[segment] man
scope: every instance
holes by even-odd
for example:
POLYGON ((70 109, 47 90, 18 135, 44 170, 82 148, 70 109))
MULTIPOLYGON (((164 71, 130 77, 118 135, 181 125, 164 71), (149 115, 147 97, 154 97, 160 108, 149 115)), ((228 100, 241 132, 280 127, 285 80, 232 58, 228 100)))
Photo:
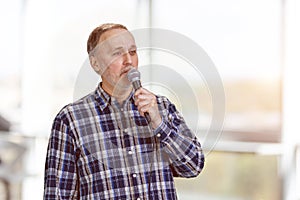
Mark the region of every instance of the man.
POLYGON ((125 26, 118 24, 104 24, 93 30, 88 39, 87 48, 91 66, 101 77, 102 81, 94 92, 73 103, 66 106, 59 112, 54 121, 49 141, 46 161, 45 172, 44 199, 138 199, 177 199, 173 177, 195 177, 200 173, 204 165, 204 158, 200 144, 172 103, 165 97, 157 96, 143 88, 134 91, 127 77, 128 71, 133 68, 138 69, 138 60, 137 49, 133 35, 129 32, 125 26), (145 118, 145 113, 149 113, 150 119, 149 123, 145 118))

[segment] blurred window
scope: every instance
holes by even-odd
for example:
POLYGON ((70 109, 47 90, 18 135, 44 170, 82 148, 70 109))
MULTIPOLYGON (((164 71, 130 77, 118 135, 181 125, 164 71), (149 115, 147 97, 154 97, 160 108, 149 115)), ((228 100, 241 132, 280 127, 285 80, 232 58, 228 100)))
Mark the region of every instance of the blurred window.
POLYGON ((179 199, 183 199, 196 200, 200 199, 213 200, 228 200, 251 199, 251 200, 264 199, 281 200, 280 178, 278 174, 278 161, 281 157, 274 155, 261 155, 250 153, 215 152, 212 152, 206 160, 205 172, 195 179, 176 179, 176 184, 178 188, 179 199))
MULTIPOLYGON (((168 29, 183 34, 193 40, 203 48, 211 58, 219 72, 224 84, 226 99, 226 118, 222 139, 245 141, 276 142, 280 142, 281 120, 281 64, 282 60, 281 43, 281 34, 282 6, 280 0, 248 0, 244 1, 232 0, 193 1, 189 0, 184 2, 177 0, 171 2, 166 0, 153 0, 153 27, 168 29)), ((193 87, 197 89, 199 95, 200 115, 206 116, 207 120, 203 119, 200 123, 200 128, 204 129, 209 126, 212 110, 211 99, 208 89, 200 78, 198 83, 194 83, 193 87)), ((170 67, 179 69, 191 67, 192 66, 185 66, 180 62, 173 62, 165 56, 157 58, 156 62, 169 63, 170 67)), ((185 101, 189 100, 190 96, 187 96, 185 101)), ((195 106, 188 104, 184 106, 195 106)), ((185 48, 184 43, 181 48, 185 48)))

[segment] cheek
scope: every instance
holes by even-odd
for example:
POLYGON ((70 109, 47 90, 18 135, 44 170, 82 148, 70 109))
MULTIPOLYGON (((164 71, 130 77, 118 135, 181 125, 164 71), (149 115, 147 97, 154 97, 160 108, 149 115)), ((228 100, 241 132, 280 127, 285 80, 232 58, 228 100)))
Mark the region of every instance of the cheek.
POLYGON ((134 66, 138 66, 138 56, 136 56, 132 58, 133 67, 134 66))
POLYGON ((119 73, 121 71, 122 67, 122 61, 119 59, 114 60, 112 63, 110 63, 109 67, 111 71, 115 73, 119 73))
POLYGON ((104 72, 107 68, 108 71, 111 67, 112 63, 113 62, 109 61, 109 59, 103 59, 102 61, 102 65, 104 72))
POLYGON ((118 77, 120 73, 121 67, 118 67, 120 66, 114 63, 113 63, 106 69, 108 70, 106 70, 110 77, 114 78, 118 77))
POLYGON ((103 54, 99 59, 100 63, 101 61, 101 66, 105 69, 113 65, 118 62, 118 58, 117 60, 116 58, 106 54, 103 54))

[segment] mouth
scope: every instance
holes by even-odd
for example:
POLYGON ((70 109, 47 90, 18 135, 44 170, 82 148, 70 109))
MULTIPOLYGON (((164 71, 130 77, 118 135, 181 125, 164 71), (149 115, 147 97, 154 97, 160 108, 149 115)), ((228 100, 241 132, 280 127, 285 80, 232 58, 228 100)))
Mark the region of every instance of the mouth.
POLYGON ((121 72, 120 76, 124 76, 122 75, 127 74, 132 67, 133 66, 129 66, 129 67, 124 68, 121 72))

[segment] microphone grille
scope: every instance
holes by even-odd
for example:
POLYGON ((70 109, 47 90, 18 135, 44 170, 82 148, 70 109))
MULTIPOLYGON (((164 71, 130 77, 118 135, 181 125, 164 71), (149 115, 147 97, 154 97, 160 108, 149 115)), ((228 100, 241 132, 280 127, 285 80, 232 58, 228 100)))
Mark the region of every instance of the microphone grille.
POLYGON ((130 82, 133 82, 137 80, 140 80, 140 73, 137 69, 133 68, 131 69, 130 69, 127 75, 127 77, 130 82))

